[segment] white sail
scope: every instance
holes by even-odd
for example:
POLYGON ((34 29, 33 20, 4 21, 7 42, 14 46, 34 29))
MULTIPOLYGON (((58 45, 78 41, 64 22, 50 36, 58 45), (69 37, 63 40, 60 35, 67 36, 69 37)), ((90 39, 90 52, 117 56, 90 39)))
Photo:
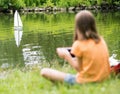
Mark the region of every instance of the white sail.
POLYGON ((20 45, 20 44, 22 37, 23 31, 15 30, 14 33, 16 44, 18 48, 20 45))
POLYGON ((14 16, 14 27, 22 27, 23 25, 19 14, 16 9, 14 16))

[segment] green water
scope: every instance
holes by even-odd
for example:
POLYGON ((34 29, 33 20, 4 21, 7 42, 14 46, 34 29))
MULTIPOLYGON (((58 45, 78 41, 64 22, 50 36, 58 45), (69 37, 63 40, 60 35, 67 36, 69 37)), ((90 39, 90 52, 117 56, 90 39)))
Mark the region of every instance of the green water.
MULTIPOLYGON (((14 19, 12 14, 0 14, 0 65, 1 67, 13 65, 11 66, 19 66, 19 65, 23 66, 26 64, 51 62, 51 64, 54 64, 53 60, 58 60, 58 58, 55 51, 57 47, 71 46, 72 42, 72 38, 74 30, 74 19, 75 13, 61 13, 51 14, 39 13, 37 14, 30 13, 26 14, 21 14, 21 18, 24 26, 23 29, 23 33, 19 48, 17 46, 15 40, 13 25, 14 19)), ((99 33, 103 36, 107 44, 109 49, 110 55, 115 54, 117 55, 116 59, 120 59, 120 12, 109 12, 105 13, 101 12, 93 12, 95 16, 99 33)))

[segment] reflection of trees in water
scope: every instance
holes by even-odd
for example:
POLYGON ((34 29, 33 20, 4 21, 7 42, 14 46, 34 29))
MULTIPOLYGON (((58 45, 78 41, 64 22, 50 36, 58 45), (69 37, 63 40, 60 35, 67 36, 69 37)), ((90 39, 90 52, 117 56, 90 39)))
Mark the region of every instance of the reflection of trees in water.
POLYGON ((11 33, 13 25, 14 24, 10 24, 13 23, 13 17, 12 19, 13 15, 9 14, 5 15, 7 14, 0 14, 0 40, 2 40, 7 39, 12 37, 12 31, 11 33))
POLYGON ((0 14, 0 28, 2 32, 4 29, 4 32, 11 30, 9 29, 5 29, 9 27, 10 28, 14 27, 12 26, 14 25, 10 23, 13 23, 13 17, 12 19, 13 15, 10 15, 0 14))
POLYGON ((27 14, 23 16, 26 16, 25 20, 34 21, 36 21, 34 20, 41 22, 39 23, 43 22, 41 23, 46 23, 50 22, 51 19, 52 23, 59 23, 64 21, 65 22, 69 22, 71 19, 73 22, 74 18, 74 14, 68 13, 58 13, 56 14, 27 14), (32 19, 31 20, 31 18, 32 18, 32 19))
POLYGON ((0 43, 0 64, 7 63, 9 64, 7 65, 11 64, 10 65, 12 64, 16 66, 23 66, 24 63, 23 62, 22 50, 21 46, 18 48, 15 43, 15 41, 11 40, 7 40, 3 42, 1 40, 0 43))
MULTIPOLYGON (((25 27, 24 28, 28 30, 32 30, 36 29, 40 30, 41 29, 43 33, 43 29, 45 33, 47 30, 47 32, 52 31, 52 32, 54 31, 55 33, 55 30, 61 30, 59 29, 64 28, 65 30, 69 28, 71 25, 73 28, 74 20, 74 14, 66 13, 63 13, 59 14, 30 14, 24 15, 26 16, 22 18, 24 18, 25 27)), ((74 29, 72 28, 71 28, 72 30, 74 29)))
MULTIPOLYGON (((54 60, 55 59, 57 59, 56 48, 58 47, 71 46, 71 41, 72 41, 71 37, 72 39, 71 33, 67 33, 69 34, 65 33, 57 34, 58 35, 50 33, 49 32, 47 33, 38 33, 32 34, 34 33, 25 35, 24 34, 22 44, 29 44, 32 46, 28 46, 29 48, 34 47, 31 45, 35 45, 40 47, 36 49, 33 51, 37 51, 39 53, 38 56, 43 57, 44 57, 47 62, 50 62, 54 60), (41 53, 43 54, 40 54, 41 53), (40 56, 41 55, 43 56, 40 56)), ((40 58, 39 61, 39 62, 41 62, 40 60, 43 58, 40 58)))
MULTIPOLYGON (((74 14, 66 13, 63 13, 59 14, 29 14, 27 15, 25 20, 23 21, 27 21, 31 23, 31 22, 35 22, 35 24, 38 23, 39 27, 40 30, 37 30, 35 27, 34 30, 31 30, 36 34, 31 33, 31 35, 29 32, 27 36, 26 34, 27 39, 31 39, 27 41, 29 41, 29 43, 32 43, 33 40, 35 44, 37 41, 41 47, 40 49, 43 53, 43 56, 44 54, 46 60, 49 62, 50 62, 55 59, 57 59, 56 50, 57 47, 70 46, 71 46, 72 38, 72 33, 66 33, 72 31, 73 32, 70 27, 71 26, 71 22, 73 25, 74 14), (56 27, 59 26, 57 31, 56 32, 56 27), (36 33, 40 31, 43 32, 41 33, 36 33), (66 29, 65 29, 61 29, 64 27, 64 28, 66 27, 66 29), (64 26, 65 25, 69 26, 68 27, 64 26), (69 31, 67 30, 65 30, 69 28, 69 31), (70 26, 69 25, 70 23, 70 26)), ((30 27, 32 27, 31 25, 30 27)), ((34 27, 34 24, 33 25, 34 27)))
POLYGON ((56 50, 56 48, 59 47, 71 46, 71 39, 72 41, 71 37, 72 38, 71 34, 63 33, 56 35, 55 35, 51 33, 50 34, 46 34, 42 36, 39 34, 40 35, 39 38, 38 43, 39 41, 39 45, 41 45, 41 50, 42 50, 45 57, 48 62, 52 61, 56 59, 57 59, 58 55, 57 57, 56 50))
POLYGON ((97 13, 99 14, 95 17, 97 18, 96 21, 97 19, 99 33, 103 36, 104 36, 105 39, 108 45, 109 50, 110 54, 110 55, 115 54, 117 54, 117 58, 120 59, 120 32, 119 34, 120 30, 120 26, 119 28, 120 23, 119 18, 120 20, 120 12, 115 12, 111 13, 113 12, 109 12, 107 13, 97 13))

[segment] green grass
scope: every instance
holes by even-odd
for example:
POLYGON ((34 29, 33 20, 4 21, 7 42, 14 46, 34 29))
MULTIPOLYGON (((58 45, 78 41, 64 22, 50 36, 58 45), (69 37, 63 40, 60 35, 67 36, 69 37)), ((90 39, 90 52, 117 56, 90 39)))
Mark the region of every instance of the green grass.
MULTIPOLYGON (((0 94, 120 94, 120 79, 116 77, 112 77, 109 79, 103 82, 99 83, 92 83, 81 85, 77 85, 71 86, 64 83, 53 83, 41 77, 39 73, 40 71, 39 65, 34 67, 27 67, 20 69, 22 68, 9 69, 5 70, 1 69, 0 72, 1 72, 0 74, 5 73, 3 74, 7 76, 5 78, 1 78, 0 81, 0 94)), ((62 66, 58 65, 56 68, 56 66, 52 66, 52 68, 55 68, 62 71, 74 73, 70 66, 66 65, 62 66)))

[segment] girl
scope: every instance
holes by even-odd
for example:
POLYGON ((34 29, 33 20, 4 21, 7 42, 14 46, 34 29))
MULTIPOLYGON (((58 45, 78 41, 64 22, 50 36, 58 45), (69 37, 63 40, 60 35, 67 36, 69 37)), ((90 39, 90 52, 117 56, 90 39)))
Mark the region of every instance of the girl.
MULTIPOLYGON (((57 48, 57 52, 59 56, 60 57, 68 61, 69 64, 77 71, 76 75, 74 75, 47 68, 42 69, 41 71, 41 75, 44 77, 49 79, 53 81, 58 81, 65 82, 70 84, 79 83, 79 84, 91 82, 99 82, 109 77, 110 72, 109 57, 107 46, 103 38, 99 36, 96 29, 96 25, 94 17, 91 12, 85 10, 78 13, 75 18, 75 27, 74 42, 73 44, 70 52, 64 48, 57 48), (74 54, 75 58, 72 57, 74 54)), ((70 49, 69 47, 68 49, 70 49)))

